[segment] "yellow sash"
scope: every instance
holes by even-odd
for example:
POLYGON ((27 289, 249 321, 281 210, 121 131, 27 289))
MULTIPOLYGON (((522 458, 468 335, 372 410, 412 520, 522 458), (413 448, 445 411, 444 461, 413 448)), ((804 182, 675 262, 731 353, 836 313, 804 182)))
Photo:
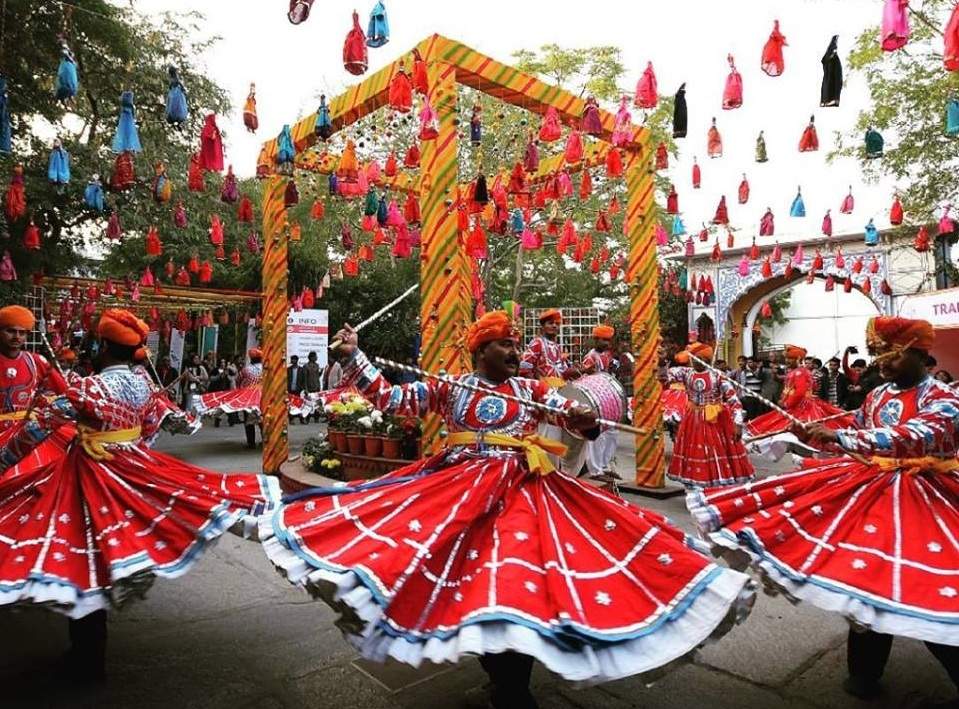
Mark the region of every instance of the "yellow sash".
POLYGON ((99 461, 106 460, 112 460, 114 456, 105 447, 111 444, 131 443, 137 441, 141 435, 141 428, 138 426, 134 428, 108 431, 98 431, 80 423, 77 433, 78 440, 84 451, 92 458, 99 461))
POLYGON ((691 403, 690 401, 689 406, 694 409, 703 410, 707 422, 715 422, 718 418, 723 409, 723 404, 711 404, 699 405, 691 403))
POLYGON ((541 475, 546 475, 556 470, 547 454, 551 453, 558 456, 564 456, 568 450, 565 445, 557 441, 534 434, 519 438, 497 433, 485 433, 480 436, 476 433, 467 431, 451 433, 446 439, 446 445, 451 446, 466 446, 480 443, 493 446, 522 449, 525 453, 530 470, 541 475))
POLYGON ((870 462, 885 472, 900 469, 904 474, 913 475, 922 472, 928 472, 936 474, 942 474, 959 470, 959 460, 952 458, 945 459, 928 456, 913 458, 894 458, 874 456, 870 458, 870 462))
POLYGON ((540 380, 551 388, 556 389, 560 389, 566 384, 565 380, 559 377, 545 377, 540 380))
POLYGON ((27 409, 17 411, 0 414, 0 422, 15 421, 24 420, 26 417, 27 409))

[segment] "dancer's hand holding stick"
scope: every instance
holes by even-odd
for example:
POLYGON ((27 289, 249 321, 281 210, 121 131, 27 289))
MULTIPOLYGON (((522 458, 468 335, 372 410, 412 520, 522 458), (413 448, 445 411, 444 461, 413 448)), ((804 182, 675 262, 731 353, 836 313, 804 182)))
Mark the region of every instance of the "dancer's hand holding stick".
MULTIPOLYGON (((418 284, 414 284, 399 296, 353 328, 350 329, 355 333, 360 331, 370 324, 374 322, 401 302, 418 288, 418 284)), ((329 344, 329 349, 334 351, 342 347, 343 342, 338 336, 329 344)))

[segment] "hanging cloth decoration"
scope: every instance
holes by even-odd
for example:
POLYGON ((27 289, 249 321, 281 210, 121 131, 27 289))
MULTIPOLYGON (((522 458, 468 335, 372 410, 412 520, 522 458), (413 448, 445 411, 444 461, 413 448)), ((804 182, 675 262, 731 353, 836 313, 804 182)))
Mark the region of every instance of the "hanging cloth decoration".
POLYGON ((477 103, 473 105, 470 121, 470 142, 473 147, 477 147, 481 145, 482 141, 482 109, 481 104, 477 103))
POLYGON ((8 250, 4 250, 2 258, 0 261, 0 281, 4 281, 6 282, 18 280, 18 276, 9 251, 8 250))
POLYGON ((284 193, 284 206, 288 208, 299 203, 299 195, 297 186, 294 180, 291 179, 287 182, 284 193))
POLYGON ((886 52, 893 52, 903 47, 907 44, 910 34, 908 14, 909 0, 886 0, 883 13, 881 31, 881 49, 886 52))
POLYGON ((628 97, 622 96, 615 120, 611 141, 615 147, 624 147, 629 143, 632 137, 632 117, 628 107, 628 97))
POLYGON ((561 137, 562 132, 558 110, 551 105, 547 110, 540 127, 539 135, 539 139, 544 142, 553 142, 557 140, 561 137))
POLYGON ((844 270, 846 266, 845 257, 842 251, 841 247, 839 247, 836 254, 835 259, 835 267, 840 270, 844 270))
POLYGON ((70 49, 65 40, 61 39, 60 44, 60 61, 57 74, 56 87, 56 97, 58 101, 67 102, 73 99, 77 95, 79 83, 77 65, 74 57, 70 49))
POLYGON ((56 139, 49 157, 48 164, 48 179, 51 183, 61 187, 70 182, 70 157, 68 152, 64 149, 60 140, 56 139))
POLYGON ((521 162, 516 162, 511 172, 508 185, 508 192, 515 195, 526 194, 528 190, 526 182, 527 178, 521 162))
POLYGON ((818 151, 819 147, 818 135, 815 126, 815 116, 811 114, 809 123, 802 133, 798 148, 800 152, 807 152, 818 151))
POLYGON ((947 205, 938 225, 938 235, 940 236, 951 235, 955 233, 955 224, 949 215, 951 207, 947 205))
POLYGON ((833 233, 833 227, 831 215, 831 210, 827 209, 822 221, 821 231, 823 235, 827 237, 831 237, 833 233))
POLYGON ((148 230, 145 240, 145 250, 147 255, 154 257, 162 255, 162 243, 156 226, 151 226, 148 230))
MULTIPOLYGON (((466 245, 467 252, 472 258, 479 259, 488 259, 488 249, 487 236, 478 221, 468 233, 466 245)), ((520 231, 525 233, 525 227, 520 231)))
POLYGON ((586 135, 599 136, 602 134, 602 122, 598 104, 594 96, 590 95, 586 99, 581 120, 581 129, 586 135))
POLYGON ((24 247, 28 250, 40 250, 41 246, 41 235, 38 227, 35 225, 33 220, 31 219, 24 232, 23 243, 24 247))
POLYGON ((952 136, 959 134, 959 99, 953 97, 947 102, 946 111, 946 134, 952 136))
POLYGON ((782 250, 781 246, 777 240, 774 246, 771 257, 772 262, 777 263, 782 262, 782 250))
POLYGON ((745 173, 744 173, 740 184, 738 188, 738 204, 744 204, 748 203, 750 192, 750 187, 745 173))
POLYGON ((811 269, 815 272, 823 271, 824 266, 824 260, 820 250, 817 247, 813 260, 811 269))
POLYGON ((665 143, 660 142, 657 147, 655 161, 655 170, 665 170, 669 168, 668 153, 665 143))
POLYGON ((254 221, 254 217, 252 204, 249 198, 245 196, 243 196, 239 203, 237 211, 237 221, 241 223, 251 223, 254 221))
POLYGON ((5 214, 9 222, 14 222, 18 221, 26 214, 27 206, 24 181, 24 169, 22 164, 18 164, 14 166, 10 183, 5 196, 4 207, 5 214))
POLYGON ((852 192, 851 184, 849 187, 849 191, 842 201, 840 208, 840 213, 845 214, 850 214, 854 211, 855 201, 852 192))
POLYGON ((534 174, 538 172, 540 159, 535 139, 532 131, 528 131, 528 138, 524 154, 524 158, 523 162, 525 171, 530 174, 534 174))
POLYGON ((944 49, 943 56, 944 68, 949 71, 959 71, 959 3, 953 9, 952 13, 943 32, 944 40, 944 49))
POLYGON ((256 93, 255 83, 251 83, 248 94, 244 104, 243 113, 243 120, 245 128, 251 133, 255 133, 259 126, 257 110, 256 93))
POLYGON ((678 214, 674 216, 672 226, 672 236, 674 237, 681 236, 686 234, 686 228, 681 218, 678 214))
POLYGON ((722 156, 723 152, 723 148, 722 139, 716 124, 716 119, 714 116, 711 126, 708 131, 707 136, 707 153, 710 158, 717 158, 722 156))
POLYGON ((222 246, 224 243, 224 230, 222 222, 217 214, 212 214, 210 218, 210 226, 208 233, 210 243, 214 246, 222 246))
POLYGON ((177 70, 174 66, 168 66, 168 92, 166 101, 165 112, 167 122, 172 125, 179 127, 188 119, 188 104, 185 89, 179 78, 177 70))
POLYGON ((864 241, 867 246, 874 246, 879 244, 879 236, 877 227, 874 224, 871 218, 864 229, 864 241))
POLYGON ((154 199, 159 204, 165 204, 169 202, 172 196, 172 185, 166 173, 166 165, 162 162, 157 162, 155 166, 155 172, 151 191, 154 199))
POLYGON ((769 255, 764 260, 761 269, 761 274, 764 279, 770 279, 773 275, 773 270, 771 260, 769 255))
POLYGON ((767 149, 764 137, 764 132, 761 130, 756 140, 755 155, 755 161, 758 163, 764 163, 768 161, 767 149))
POLYGON ((360 25, 358 13, 354 10, 352 14, 352 27, 345 39, 343 47, 343 62, 345 70, 354 75, 361 75, 366 72, 368 65, 368 56, 366 38, 360 25))
POLYGON ((903 207, 897 194, 890 209, 889 221, 891 225, 895 226, 902 225, 904 217, 903 207))
MULTIPOLYGON (((599 212, 594 226, 594 230, 600 233, 609 233, 611 229, 607 214, 605 210, 600 210, 599 212)), ((661 225, 657 223, 656 226, 657 230, 657 235, 662 229, 661 225)))
POLYGON ((12 134, 10 113, 6 79, 0 75, 0 153, 5 153, 9 154, 12 150, 12 134))
POLYGON ((673 125, 673 138, 685 138, 687 134, 688 119, 685 83, 683 83, 676 92, 674 100, 673 125))
POLYGON ((579 190, 579 197, 582 201, 588 199, 592 194, 593 190, 592 179, 589 170, 583 170, 581 176, 579 190))
POLYGON ((806 216, 805 205, 801 193, 801 188, 799 188, 790 209, 790 216, 793 217, 801 218, 806 216))
POLYGON ((194 153, 191 157, 188 172, 188 189, 193 192, 203 192, 205 189, 205 183, 203 170, 201 165, 200 154, 194 153))
POLYGON ((201 132, 200 165, 204 171, 222 172, 224 166, 224 162, 221 132, 216 123, 216 115, 211 113, 206 116, 204 125, 201 132))
MULTIPOLYGON (((704 223, 703 227, 699 233, 698 236, 699 241, 704 243, 708 240, 709 236, 709 232, 704 223)), ((718 238, 717 240, 717 246, 718 244, 718 238)))
POLYGON ((431 104, 428 98, 424 98, 423 105, 419 115, 420 126, 418 136, 420 140, 431 140, 437 138, 439 127, 439 122, 438 117, 431 104))
POLYGON ((84 203, 86 207, 97 212, 103 212, 105 208, 102 184, 98 174, 94 174, 84 190, 84 203))
POLYGON ((137 153, 142 151, 142 146, 139 138, 135 115, 134 94, 130 91, 123 91, 120 100, 120 111, 117 128, 112 143, 112 149, 114 153, 132 152, 137 153))
POLYGON ((722 259, 722 253, 719 241, 717 236, 717 238, 712 249, 710 258, 713 263, 719 263, 722 259))
POLYGON ((292 168, 295 157, 295 149, 292 137, 290 126, 285 124, 277 138, 276 159, 276 163, 282 172, 289 172, 292 168))
POLYGON ((877 274, 880 268, 879 263, 875 255, 873 255, 870 261, 868 268, 869 273, 873 274, 877 274))
POLYGON ((367 217, 375 216, 377 214, 379 203, 374 190, 370 188, 367 193, 364 202, 363 214, 367 217))
POLYGON ((617 178, 623 176, 623 165, 621 156, 618 149, 613 148, 607 153, 606 162, 606 174, 608 178, 617 178))
POLYGON ((678 205, 678 195, 674 187, 671 183, 670 185, 666 203, 666 210, 667 214, 676 214, 679 212, 678 205))
POLYGON ((412 192, 407 194, 403 209, 403 216, 406 223, 412 225, 419 225, 421 221, 421 214, 419 200, 412 192))
MULTIPOLYGON (((689 258, 693 257, 695 252, 695 248, 693 240, 690 234, 685 241, 684 246, 684 252, 686 257, 689 258)), ((674 219, 673 228, 675 228, 676 224, 674 219)))
POLYGON ((231 204, 236 203, 239 199, 239 194, 237 180, 233 172, 232 165, 229 165, 226 173, 221 191, 221 201, 231 204))
POLYGON ((376 48, 383 46, 389 42, 390 34, 388 18, 383 2, 378 1, 374 6, 371 12, 368 24, 366 43, 367 47, 376 48))
POLYGON ((712 223, 715 224, 721 224, 725 225, 729 224, 728 212, 726 204, 726 199, 724 195, 722 195, 718 204, 712 223))
POLYGON ((919 228, 914 240, 913 246, 916 251, 920 253, 924 253, 929 251, 931 247, 931 240, 927 229, 924 225, 919 228))
POLYGON ((727 54, 727 60, 730 70, 726 80, 722 100, 722 106, 723 110, 731 110, 741 107, 743 102, 743 86, 742 77, 735 66, 734 58, 732 54, 727 54))
MULTIPOLYGON (((184 266, 181 266, 174 280, 175 284, 179 286, 190 286, 192 282, 190 274, 184 266)), ((179 327, 176 329, 186 330, 190 328, 187 324, 183 327, 179 327)))
POLYGON ((213 277, 213 266, 208 260, 204 260, 201 265, 199 271, 199 282, 205 284, 211 282, 213 277))
POLYGON ((413 61, 413 66, 412 77, 414 90, 422 95, 426 95, 429 89, 426 62, 415 47, 412 51, 413 61))
POLYGON ((398 170, 396 154, 391 151, 386 160, 384 167, 384 173, 386 177, 395 177, 398 170))
POLYGON ((869 127, 866 132, 864 140, 865 144, 865 155, 867 159, 874 159, 883 156, 884 140, 881 134, 873 128, 869 127))
POLYGON ((123 191, 131 188, 135 185, 136 181, 133 159, 133 153, 125 152, 116 156, 114 164, 114 170, 110 180, 110 186, 113 191, 123 191))
POLYGON ((397 70, 391 78, 388 91, 388 102, 391 109, 403 113, 409 112, 412 108, 412 82, 403 65, 401 63, 397 70))
POLYGON ((838 49, 838 36, 834 34, 821 61, 823 69, 823 76, 821 88, 821 107, 839 107, 843 80, 843 72, 838 49))
POLYGON ((749 251, 749 261, 756 261, 760 258, 761 252, 760 248, 756 243, 755 237, 753 237, 751 245, 749 251))
POLYGON ((259 254, 261 250, 261 246, 258 235, 255 231, 250 231, 247 238, 247 246, 248 252, 254 255, 259 254))
POLYGON ((694 162, 692 168, 692 185, 694 189, 699 189, 701 185, 701 170, 699 164, 694 156, 694 162))
POLYGON ((356 156, 356 149, 355 144, 352 139, 347 139, 336 170, 336 176, 341 181, 349 183, 356 183, 358 176, 358 166, 356 156))
POLYGON ((173 220, 175 227, 182 229, 187 227, 188 224, 187 213, 182 202, 178 202, 173 211, 173 220))
POLYGON ((775 228, 774 221, 774 216, 771 208, 768 207, 760 222, 759 233, 760 236, 773 236, 775 228))
POLYGON ((646 109, 655 109, 658 102, 658 87, 655 73, 651 60, 647 65, 636 85, 635 92, 634 105, 639 108, 646 109))
MULTIPOLYGON (((582 139, 578 131, 574 130, 569 133, 564 151, 564 159, 567 164, 575 164, 580 162, 583 157, 583 148, 582 139)), ((517 163, 518 167, 522 167, 520 163, 517 163)))
POLYGON ((775 19, 773 29, 762 51, 761 64, 761 68, 768 76, 775 77, 782 75, 784 68, 783 46, 788 46, 785 37, 780 31, 779 21, 775 19))
POLYGON ((302 24, 308 17, 314 0, 290 0, 288 15, 289 22, 295 25, 302 24))
POLYGON ((749 259, 745 253, 744 253, 741 258, 738 265, 738 275, 741 277, 748 277, 750 273, 750 263, 749 259))
POLYGON ((139 281, 141 285, 148 287, 153 287, 155 284, 155 279, 154 275, 148 264, 145 269, 139 281))
MULTIPOLYGON (((121 240, 123 236, 123 230, 118 213, 114 209, 111 213, 107 223, 106 232, 106 238, 112 240, 121 240)), ((147 244, 147 249, 148 255, 150 246, 148 233, 147 244)))
POLYGON ((315 128, 315 134, 324 141, 328 139, 332 133, 332 123, 329 109, 326 103, 326 99, 325 95, 321 95, 320 102, 316 115, 315 128))

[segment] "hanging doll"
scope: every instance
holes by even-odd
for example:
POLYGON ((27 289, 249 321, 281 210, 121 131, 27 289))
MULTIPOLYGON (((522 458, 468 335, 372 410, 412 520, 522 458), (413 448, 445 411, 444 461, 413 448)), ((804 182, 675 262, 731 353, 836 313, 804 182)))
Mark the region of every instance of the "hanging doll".
POLYGON ((206 116, 204 125, 201 131, 200 166, 203 170, 217 172, 221 172, 224 167, 223 147, 221 133, 216 123, 216 115, 211 113, 206 116))
POLYGON ((528 138, 524 154, 524 158, 523 162, 524 168, 528 174, 535 174, 539 169, 539 154, 535 139, 532 131, 528 131, 528 138))
POLYGON ((192 192, 203 192, 205 189, 205 182, 200 153, 195 153, 191 155, 188 173, 188 189, 192 192))
POLYGON ((177 70, 174 66, 168 66, 168 79, 169 87, 166 102, 165 113, 167 122, 172 125, 179 127, 188 119, 188 105, 185 89, 179 78, 177 70))
POLYGON ((106 238, 110 240, 114 240, 118 241, 122 239, 123 235, 123 230, 119 215, 115 209, 111 213, 108 219, 106 230, 106 238))
POLYGON ((564 151, 564 159, 567 164, 575 164, 580 162, 583 157, 583 145, 580 133, 573 129, 568 135, 566 145, 564 151))
POLYGON ((870 246, 878 245, 879 241, 879 236, 877 227, 874 224, 873 219, 870 219, 864 230, 864 241, 865 245, 870 246))
POLYGON ((581 120, 581 130, 588 135, 597 136, 602 135, 602 123, 600 114, 598 104, 594 96, 590 95, 586 99, 581 120))
POLYGON ((369 20, 367 33, 366 46, 373 48, 378 48, 388 43, 390 36, 389 24, 385 7, 381 1, 378 1, 372 9, 369 20))
POLYGON ((827 211, 823 218, 821 229, 822 234, 827 237, 831 237, 833 233, 833 228, 831 214, 831 210, 827 209, 827 211))
POLYGON ((723 146, 721 136, 716 125, 716 119, 715 116, 712 120, 712 124, 707 133, 707 153, 710 158, 714 158, 721 157, 723 153, 723 146))
POLYGON ((943 60, 944 68, 948 71, 959 71, 959 3, 954 8, 943 32, 944 42, 943 60))
POLYGON ((898 195, 895 195, 893 203, 890 209, 890 214, 889 219, 891 225, 896 226, 903 224, 904 214, 903 208, 898 195))
POLYGON ((657 147, 655 161, 655 170, 667 170, 669 165, 668 158, 668 152, 665 143, 660 142, 657 147))
POLYGON ((656 76, 653 67, 652 62, 648 62, 644 71, 637 83, 635 93, 634 105, 639 108, 646 109, 655 109, 658 102, 658 89, 656 76))
POLYGON ((233 204, 239 200, 239 196, 237 180, 233 172, 232 165, 229 165, 224 180, 221 191, 221 201, 226 203, 233 204))
POLYGON ((910 34, 908 14, 909 0, 886 0, 883 13, 881 32, 881 47, 884 52, 893 52, 903 47, 907 44, 910 34))
POLYGON ((71 101, 76 95, 78 90, 78 74, 76 61, 69 47, 65 41, 61 39, 60 46, 60 61, 57 74, 56 89, 56 97, 58 101, 67 102, 71 101))
POLYGON ((799 152, 805 152, 818 151, 819 146, 818 135, 815 126, 815 116, 811 114, 809 123, 803 132, 799 144, 799 152))
POLYGON ((412 82, 403 65, 401 63, 397 70, 391 78, 388 89, 388 103, 391 109, 403 113, 409 112, 412 108, 412 82))
MULTIPOLYGON (((243 196, 239 203, 237 213, 237 221, 243 223, 252 223, 254 220, 254 216, 252 204, 249 198, 245 196, 243 196)), ((315 202, 314 204, 314 214, 315 212, 315 202)), ((322 206, 322 202, 318 203, 322 206)))
POLYGON ((426 95, 429 91, 426 62, 423 59, 418 50, 415 47, 412 51, 413 63, 412 78, 414 90, 422 95, 426 95))
POLYGON ((482 143, 482 124, 481 115, 482 109, 478 103, 473 105, 469 128, 470 132, 470 142, 472 146, 477 147, 482 143))
POLYGON ((738 188, 738 200, 739 204, 746 204, 748 201, 750 193, 750 186, 744 172, 742 180, 738 188))
POLYGON ((755 153, 755 161, 758 163, 764 163, 768 161, 768 158, 766 144, 764 137, 764 131, 761 130, 756 140, 755 153))
POLYGON ((299 194, 297 185, 295 181, 291 179, 287 183, 284 192, 284 206, 288 208, 299 203, 299 194))
POLYGON ((855 203, 852 191, 851 185, 850 184, 848 194, 844 198, 841 204, 840 209, 840 213, 845 214, 850 214, 853 212, 855 203))
POLYGON ((151 226, 148 230, 145 240, 145 250, 147 255, 153 257, 162 255, 162 243, 157 229, 155 226, 151 226))
POLYGON ((209 242, 214 246, 222 246, 224 243, 224 228, 222 222, 217 214, 212 214, 210 217, 210 226, 208 232, 209 242))
POLYGON ((421 155, 418 143, 413 143, 407 150, 405 154, 403 163, 405 167, 412 169, 418 168, 420 164, 421 155))
POLYGON ((671 183, 670 185, 666 203, 666 210, 667 214, 676 214, 679 212, 678 207, 678 195, 674 187, 671 183))
POLYGON ((611 141, 614 147, 621 147, 625 146, 630 142, 633 132, 632 121, 632 117, 628 107, 628 97, 622 96, 615 120, 611 141))
POLYGON ((98 174, 94 174, 88 183, 84 191, 84 203, 86 207, 97 212, 103 212, 105 208, 102 184, 98 174))
POLYGON ((246 244, 249 253, 255 255, 259 254, 261 250, 261 246, 258 235, 255 231, 249 231, 246 244))
POLYGON ((62 187, 70 182, 70 158, 69 154, 63 147, 60 139, 55 139, 48 161, 48 181, 62 189, 62 187))
POLYGON ((182 202, 178 202, 173 211, 173 220, 175 227, 182 229, 187 227, 188 223, 187 215, 185 207, 182 202))
POLYGON ((421 141, 432 140, 438 136, 439 124, 438 117, 427 96, 423 101, 423 105, 419 115, 420 126, 418 136, 421 141))
POLYGON ((251 133, 255 133, 258 128, 258 119, 255 83, 251 83, 248 95, 245 101, 243 111, 243 120, 245 128, 251 133))
POLYGON ((718 204, 712 223, 715 224, 722 224, 726 225, 729 224, 728 212, 726 204, 726 199, 724 195, 722 195, 718 204))
POLYGON ((946 206, 938 225, 938 236, 954 235, 956 228, 956 223, 951 219, 950 214, 951 206, 946 206))
POLYGON ((368 64, 368 56, 365 36, 360 26, 358 13, 354 10, 352 14, 352 28, 346 36, 343 47, 343 60, 344 68, 353 75, 360 75, 366 72, 368 64))
POLYGON ((806 216, 805 205, 801 193, 801 188, 798 188, 796 197, 795 197, 790 209, 790 216, 793 217, 801 218, 806 216))
POLYGON ((201 265, 199 271, 199 282, 205 284, 211 282, 213 277, 213 266, 208 260, 204 260, 201 265))
POLYGON ((0 153, 10 153, 12 149, 12 137, 11 122, 9 108, 9 100, 6 79, 0 75, 0 153))
POLYGON ((775 228, 774 223, 774 216, 771 208, 768 207, 760 222, 759 233, 760 236, 773 236, 775 228))
POLYGON ((358 169, 355 151, 355 144, 352 139, 347 139, 345 146, 341 155, 340 160, 336 171, 336 175, 342 182, 356 182, 358 174, 358 169))
POLYGON ((699 189, 701 185, 701 170, 696 158, 694 155, 694 162, 692 168, 692 185, 693 189, 699 189))
POLYGON ((18 280, 18 276, 9 251, 8 250, 4 250, 2 258, 0 261, 0 281, 6 281, 6 282, 18 280))
POLYGON ((288 15, 289 22, 295 25, 302 24, 308 17, 314 0, 290 0, 288 15))
POLYGON ((623 176, 623 169, 622 157, 618 149, 614 148, 607 153, 606 161, 605 162, 606 174, 608 178, 615 178, 623 176))
POLYGON ((931 247, 931 240, 925 225, 922 225, 919 229, 914 240, 913 245, 915 250, 920 253, 924 253, 929 251, 931 247))
POLYGON ((295 151, 290 126, 285 123, 277 139, 276 163, 282 174, 291 173, 295 157, 295 151))
POLYGON ((959 100, 954 96, 948 100, 946 107, 946 134, 952 136, 959 134, 959 100))
POLYGON ((112 149, 114 153, 132 152, 136 153, 142 151, 142 146, 139 137, 135 117, 134 94, 130 91, 123 91, 120 99, 121 105, 117 128, 112 143, 112 149))
POLYGON ((165 204, 171 199, 172 193, 172 185, 166 174, 166 168, 164 162, 158 162, 155 166, 155 174, 151 190, 154 200, 160 204, 165 204))
POLYGON ((673 124, 673 138, 685 138, 687 133, 688 118, 686 96, 685 83, 683 83, 676 92, 674 101, 673 124))
POLYGON ((874 159, 883 156, 884 140, 880 133, 870 126, 867 130, 864 138, 865 146, 865 154, 867 159, 874 159))
POLYGON ((553 142, 557 140, 561 137, 562 131, 558 112, 555 107, 549 105, 543 119, 539 133, 539 139, 544 142, 553 142))
POLYGON ((784 66, 783 47, 787 45, 786 39, 780 31, 779 21, 775 19, 773 29, 762 51, 761 64, 761 69, 768 75, 773 77, 780 76, 784 70, 784 66))
POLYGON ((681 236, 686 234, 686 228, 681 218, 678 214, 673 217, 672 229, 671 232, 673 237, 681 236))
POLYGON ((24 232, 23 243, 24 247, 28 250, 40 250, 41 246, 41 237, 39 229, 34 223, 35 222, 31 219, 24 232))
POLYGON ((730 110, 738 108, 742 106, 743 98, 743 90, 742 77, 735 66, 733 54, 728 54, 727 59, 730 68, 730 72, 727 77, 724 89, 722 101, 722 108, 725 110, 730 110))
POLYGON ((839 107, 843 79, 842 66, 838 51, 838 35, 834 35, 821 61, 823 68, 823 76, 821 90, 821 107, 839 107))
POLYGON ((27 208, 24 181, 24 169, 22 164, 18 164, 14 166, 10 183, 5 196, 4 207, 4 211, 8 221, 13 222, 19 221, 26 213, 27 208))
POLYGON ((315 128, 315 134, 322 140, 326 141, 332 135, 332 123, 329 109, 326 103, 326 99, 325 95, 321 95, 320 102, 316 115, 315 128))

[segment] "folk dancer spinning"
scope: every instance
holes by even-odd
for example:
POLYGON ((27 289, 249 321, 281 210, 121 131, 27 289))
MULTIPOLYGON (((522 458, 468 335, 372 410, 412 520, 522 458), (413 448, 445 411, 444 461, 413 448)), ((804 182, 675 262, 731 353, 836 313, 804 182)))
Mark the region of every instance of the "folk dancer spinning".
POLYGON ((106 609, 143 595, 156 578, 183 575, 210 544, 230 527, 268 509, 280 496, 275 478, 251 474, 222 475, 151 450, 143 441, 152 435, 154 397, 148 385, 130 369, 133 353, 147 335, 147 325, 125 310, 105 310, 96 328, 100 339, 99 373, 69 384, 64 395, 37 407, 36 415, 0 448, 0 463, 11 466, 68 420, 76 424, 76 434, 58 458, 15 477, 0 478, 0 605, 40 605, 69 616, 71 648, 65 668, 78 681, 97 681, 104 676, 106 637, 106 609))
MULTIPOLYGON (((693 361, 692 366, 671 367, 666 377, 670 383, 678 382, 684 384, 688 404, 676 433, 667 477, 689 487, 708 487, 738 484, 752 479, 755 473, 741 439, 744 413, 734 387, 727 381, 718 377, 699 362, 693 361)), ((698 342, 688 346, 688 352, 703 360, 711 360, 714 348, 698 342)), ((688 353, 684 352, 676 356, 677 361, 689 361, 688 353)))
POLYGON ((691 493, 687 503, 701 529, 718 548, 744 551, 770 584, 792 598, 841 614, 849 619, 847 692, 864 699, 877 694, 894 635, 922 640, 959 687, 959 543, 959 461, 959 398, 954 390, 927 375, 924 365, 935 334, 929 322, 893 317, 875 317, 868 323, 867 342, 878 360, 885 383, 872 391, 855 415, 857 427, 834 430, 820 423, 794 429, 799 436, 836 453, 838 457, 812 462, 800 470, 740 487, 691 493))
POLYGON ((443 450, 370 483, 349 483, 343 487, 304 491, 261 520, 260 533, 268 556, 292 582, 320 596, 343 615, 338 624, 363 656, 381 662, 391 657, 407 664, 452 662, 476 654, 492 680, 492 707, 536 707, 528 686, 534 658, 569 680, 599 682, 654 669, 691 651, 723 625, 723 620, 751 598, 747 576, 715 564, 688 546, 686 536, 658 515, 554 470, 544 451, 557 450, 557 444, 534 434, 543 413, 497 396, 505 394, 565 410, 566 416, 548 416, 558 424, 581 431, 596 431, 595 414, 577 407, 541 381, 517 376, 520 362, 516 329, 504 311, 487 313, 469 328, 467 343, 476 370, 456 379, 484 390, 481 394, 434 379, 392 387, 357 347, 357 335, 348 325, 339 333, 347 359, 343 375, 380 409, 419 416, 432 412, 442 416, 449 432, 443 450))

